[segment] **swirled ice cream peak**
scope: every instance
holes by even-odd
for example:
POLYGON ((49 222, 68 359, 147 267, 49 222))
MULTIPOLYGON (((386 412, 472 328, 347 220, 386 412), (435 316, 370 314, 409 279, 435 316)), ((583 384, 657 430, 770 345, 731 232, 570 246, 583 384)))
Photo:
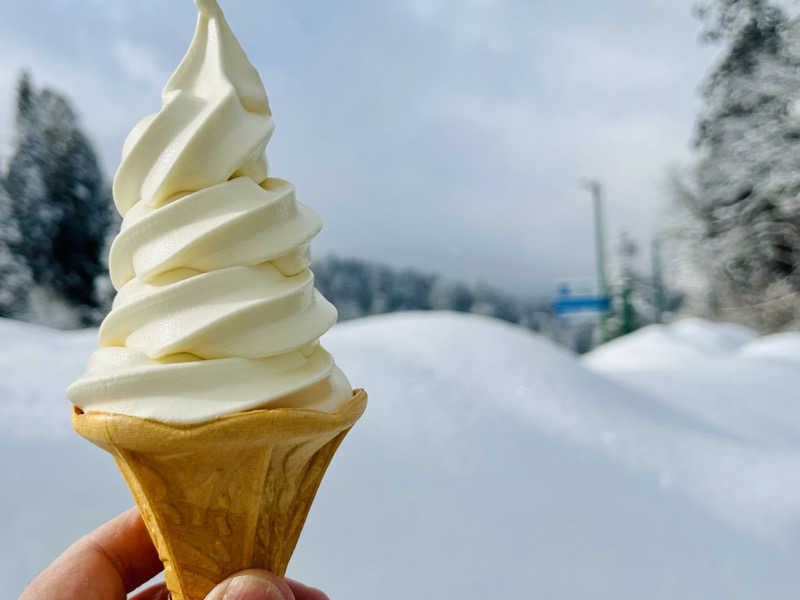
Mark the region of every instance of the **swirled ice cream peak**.
POLYGON ((124 220, 109 257, 110 275, 118 294, 100 330, 100 349, 91 357, 87 373, 67 389, 71 401, 82 409, 126 414, 168 422, 196 422, 256 407, 298 407, 333 412, 351 396, 349 383, 317 340, 336 320, 336 310, 314 287, 310 264, 310 241, 321 229, 319 216, 296 200, 294 187, 286 181, 268 177, 265 149, 274 128, 268 100, 259 74, 250 63, 215 0, 196 0, 199 10, 197 28, 189 50, 164 89, 162 110, 137 124, 124 144, 122 160, 114 181, 114 200, 124 220))
POLYGON ((202 1, 195 34, 190 49, 162 92, 163 107, 159 113, 145 118, 132 131, 124 144, 122 161, 114 181, 114 197, 117 207, 124 216, 131 207, 142 201, 153 207, 160 206, 176 194, 196 191, 228 179, 236 172, 259 182, 267 177, 267 165, 264 151, 274 128, 267 97, 259 74, 249 61, 215 2, 202 1))

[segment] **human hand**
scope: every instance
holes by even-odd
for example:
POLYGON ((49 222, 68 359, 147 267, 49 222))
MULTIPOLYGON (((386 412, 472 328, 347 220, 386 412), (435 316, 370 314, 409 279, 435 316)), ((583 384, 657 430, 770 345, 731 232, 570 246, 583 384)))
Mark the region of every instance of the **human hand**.
MULTIPOLYGON (((127 594, 153 577, 163 568, 137 508, 132 508, 79 540, 69 548, 37 577, 25 590, 19 600, 126 600, 127 594)), ((266 571, 250 570, 234 575, 222 582, 209 593, 206 600, 328 600, 326 595, 320 591, 291 580, 278 577, 266 571)), ((139 593, 129 600, 168 600, 169 596, 165 586, 162 582, 139 593)))

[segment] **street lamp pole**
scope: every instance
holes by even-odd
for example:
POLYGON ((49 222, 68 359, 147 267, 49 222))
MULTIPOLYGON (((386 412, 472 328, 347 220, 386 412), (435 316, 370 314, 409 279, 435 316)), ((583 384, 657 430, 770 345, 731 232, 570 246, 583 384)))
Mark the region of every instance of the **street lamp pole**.
POLYGON ((605 237, 605 229, 603 207, 603 191, 602 184, 597 180, 591 179, 584 182, 584 186, 589 190, 592 195, 593 202, 594 222, 596 254, 596 264, 598 295, 602 297, 609 297, 609 289, 607 279, 605 237))
MULTIPOLYGON (((597 285, 597 295, 602 298, 609 299, 609 288, 607 279, 604 218, 603 209, 603 190, 602 185, 597 179, 587 179, 582 182, 584 187, 590 191, 593 201, 596 259, 597 285)), ((608 311, 600 316, 600 325, 601 343, 609 339, 607 323, 608 311)))

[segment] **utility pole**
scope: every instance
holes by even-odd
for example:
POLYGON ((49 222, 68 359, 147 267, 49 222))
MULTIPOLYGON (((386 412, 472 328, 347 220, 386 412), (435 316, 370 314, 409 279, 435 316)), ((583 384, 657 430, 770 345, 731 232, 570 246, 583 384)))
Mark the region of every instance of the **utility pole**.
MULTIPOLYGON (((609 288, 607 280, 606 255, 605 242, 605 230, 603 208, 603 190, 602 185, 597 179, 587 179, 583 181, 583 186, 591 192, 593 203, 596 256, 596 265, 598 296, 605 298, 609 298, 609 288)), ((608 339, 606 323, 607 313, 602 315, 601 320, 601 329, 603 341, 608 339)))
POLYGON ((585 180, 584 185, 592 194, 594 218, 595 247, 596 251, 596 267, 598 295, 604 297, 608 297, 609 291, 607 280, 605 237, 605 230, 603 208, 603 191, 602 184, 597 180, 585 180))

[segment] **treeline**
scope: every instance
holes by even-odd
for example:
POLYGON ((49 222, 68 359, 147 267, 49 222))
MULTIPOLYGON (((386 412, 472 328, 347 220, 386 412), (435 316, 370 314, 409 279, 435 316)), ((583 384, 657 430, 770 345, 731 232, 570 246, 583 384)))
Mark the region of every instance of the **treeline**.
POLYGON ((524 326, 533 330, 541 330, 549 320, 549 305, 546 301, 524 300, 485 285, 470 285, 445 279, 437 275, 410 269, 398 270, 385 265, 354 259, 346 259, 330 256, 320 260, 316 260, 312 266, 317 286, 323 294, 337 306, 342 320, 383 313, 413 310, 445 310, 481 314, 524 326))

